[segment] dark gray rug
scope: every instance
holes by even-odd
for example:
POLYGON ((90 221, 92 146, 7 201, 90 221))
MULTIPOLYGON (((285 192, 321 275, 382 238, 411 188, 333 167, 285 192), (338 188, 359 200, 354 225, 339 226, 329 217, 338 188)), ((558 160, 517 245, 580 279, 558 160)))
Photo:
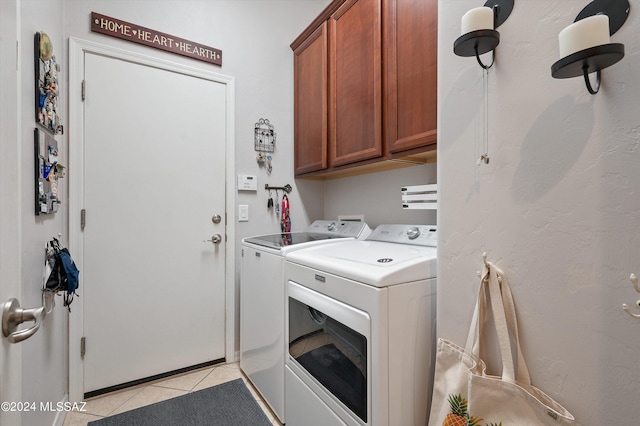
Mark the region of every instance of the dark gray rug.
POLYGON ((207 426, 211 425, 230 426, 271 426, 270 422, 241 378, 216 386, 119 414, 95 421, 90 422, 89 426, 207 426))

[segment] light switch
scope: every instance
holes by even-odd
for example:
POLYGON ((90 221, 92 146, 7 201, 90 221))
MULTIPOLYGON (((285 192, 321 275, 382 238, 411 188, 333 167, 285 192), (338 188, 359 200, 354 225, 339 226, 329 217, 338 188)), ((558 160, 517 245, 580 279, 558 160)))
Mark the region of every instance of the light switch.
POLYGON ((249 220, 249 206, 247 205, 239 205, 238 216, 238 220, 241 222, 245 222, 249 220))

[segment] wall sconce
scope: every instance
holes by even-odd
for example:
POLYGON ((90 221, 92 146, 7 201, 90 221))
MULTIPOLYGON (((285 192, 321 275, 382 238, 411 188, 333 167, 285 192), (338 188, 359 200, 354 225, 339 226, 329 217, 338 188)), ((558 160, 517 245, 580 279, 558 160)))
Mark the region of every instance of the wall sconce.
POLYGON ((630 7, 628 0, 595 0, 584 8, 576 18, 575 22, 559 32, 559 47, 561 59, 554 63, 551 68, 552 77, 560 79, 577 77, 583 75, 588 92, 594 96, 600 90, 601 70, 615 64, 624 57, 624 45, 620 43, 610 43, 610 38, 625 22, 629 13, 630 7), (596 88, 592 86, 588 75, 596 71, 596 88))
POLYGON ((500 36, 499 32, 495 30, 509 17, 514 6, 514 0, 488 0, 483 7, 472 9, 463 15, 461 23, 462 30, 461 35, 454 43, 454 53, 459 56, 466 57, 470 57, 475 56, 480 66, 485 69, 489 69, 493 65, 495 58, 495 54, 494 50, 500 42, 500 36), (492 52, 492 59, 490 65, 485 65, 481 60, 479 56, 490 51, 492 52))

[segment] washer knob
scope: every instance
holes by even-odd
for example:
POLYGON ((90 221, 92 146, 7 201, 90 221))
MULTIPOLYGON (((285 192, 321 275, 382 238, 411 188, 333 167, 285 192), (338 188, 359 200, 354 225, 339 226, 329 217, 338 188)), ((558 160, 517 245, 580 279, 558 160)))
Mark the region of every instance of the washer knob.
POLYGON ((418 227, 412 227, 407 230, 407 235, 410 240, 414 240, 415 239, 420 235, 420 231, 418 227))
POLYGON ((336 224, 337 223, 333 222, 329 224, 327 228, 329 232, 330 230, 331 232, 336 230, 336 224))

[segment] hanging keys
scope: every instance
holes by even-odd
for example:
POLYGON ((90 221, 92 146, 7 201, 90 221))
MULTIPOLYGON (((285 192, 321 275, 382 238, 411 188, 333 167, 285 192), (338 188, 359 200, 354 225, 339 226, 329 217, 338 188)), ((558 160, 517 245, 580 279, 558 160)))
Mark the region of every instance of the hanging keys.
POLYGON ((272 157, 271 155, 267 155, 266 157, 266 161, 267 173, 270 174, 271 174, 272 170, 272 165, 271 163, 272 157))
POLYGON ((271 193, 271 191, 269 191, 269 198, 267 204, 267 208, 269 209, 274 207, 274 202, 271 193))

